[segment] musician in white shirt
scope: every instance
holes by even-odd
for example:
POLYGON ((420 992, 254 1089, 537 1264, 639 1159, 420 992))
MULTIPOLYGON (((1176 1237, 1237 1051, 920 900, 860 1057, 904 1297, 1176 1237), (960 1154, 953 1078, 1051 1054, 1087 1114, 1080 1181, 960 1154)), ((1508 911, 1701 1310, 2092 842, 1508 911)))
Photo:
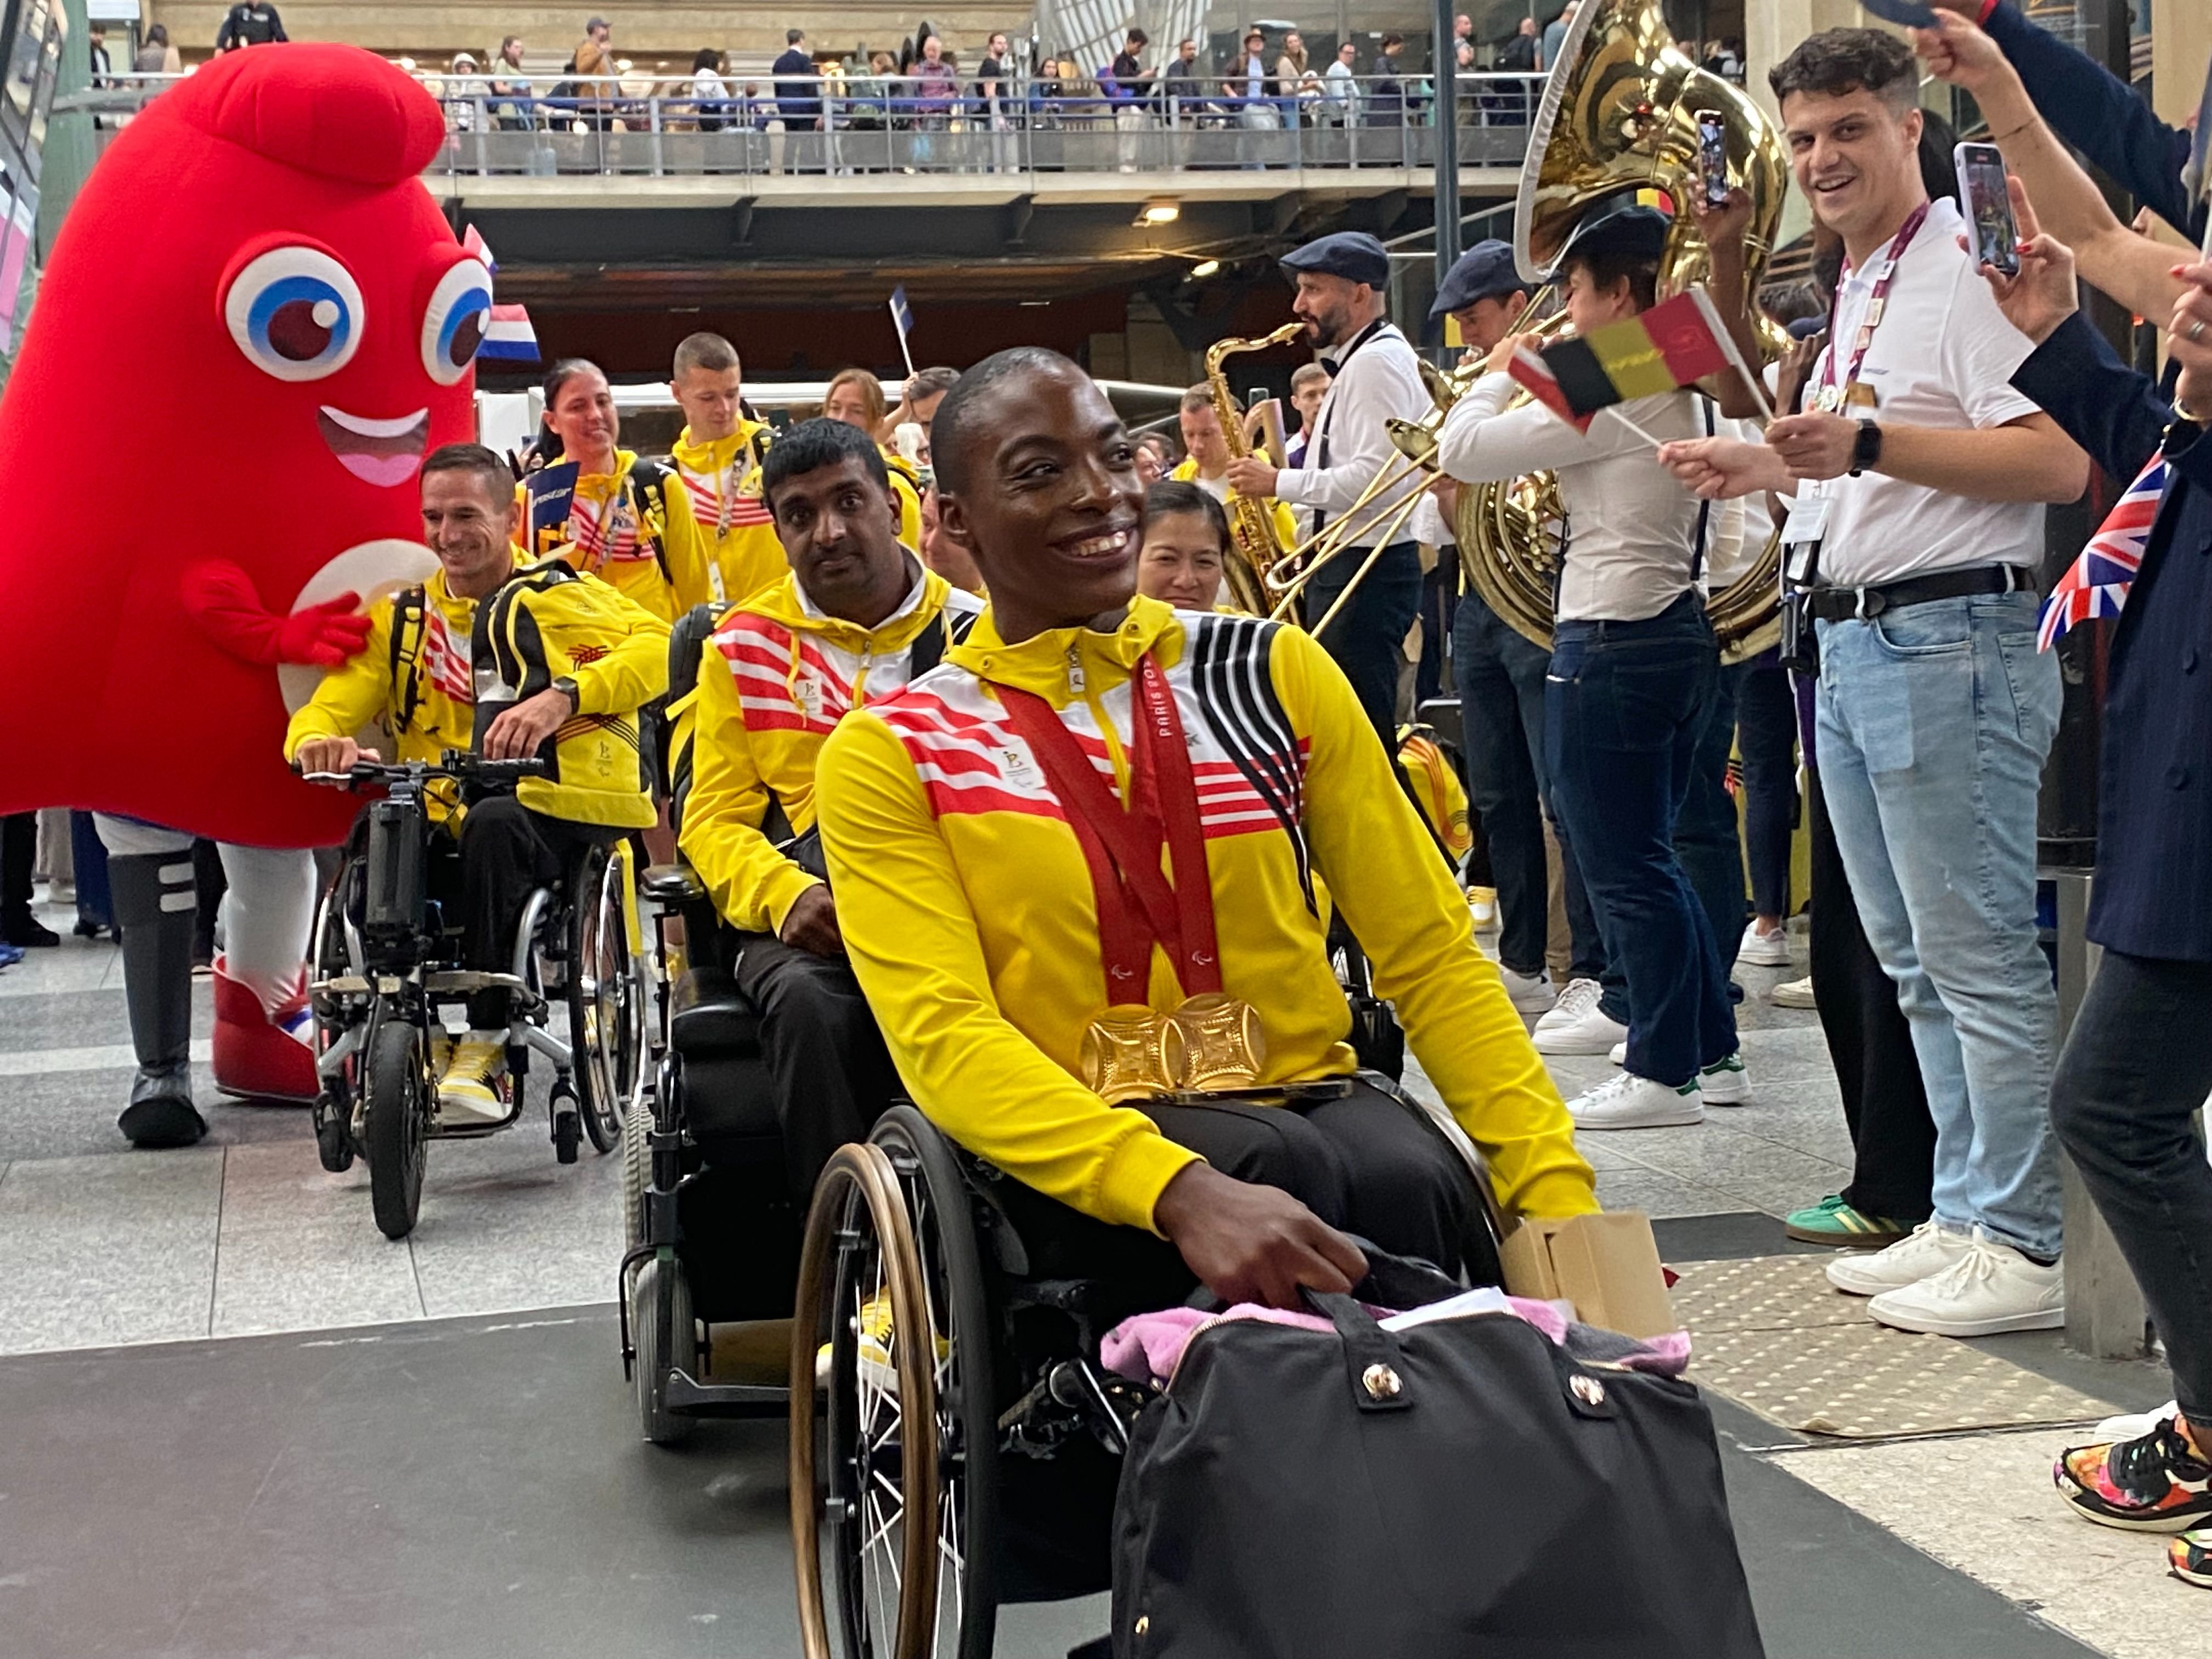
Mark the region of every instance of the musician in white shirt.
POLYGON ((1298 287, 1293 309, 1334 371, 1301 468, 1279 470, 1258 455, 1231 461, 1227 481, 1238 494, 1315 509, 1322 525, 1350 513, 1349 544, 1322 564, 1304 593, 1308 625, 1319 624, 1356 579, 1358 586, 1318 638, 1348 677, 1386 749, 1394 752, 1398 672, 1404 641, 1419 613, 1423 579, 1414 519, 1425 480, 1415 468, 1362 505, 1359 498, 1382 471, 1401 461, 1384 424, 1391 416, 1417 421, 1432 407, 1413 346, 1386 315, 1390 256, 1376 238, 1363 232, 1327 235, 1295 251, 1281 262, 1298 287))
MULTIPOLYGON (((1439 435, 1439 470, 1465 483, 1504 481, 1542 470, 1555 471, 1565 519, 1553 648, 1546 684, 1545 747, 1551 787, 1615 967, 1626 976, 1629 1015, 1624 1071, 1569 1103, 1579 1127, 1595 1130, 1699 1122, 1705 1103, 1741 1104, 1748 1093, 1718 940, 1674 848, 1674 828, 1718 695, 1718 654, 1698 586, 1711 514, 1657 464, 1653 441, 1691 438, 1710 430, 1711 404, 1689 390, 1638 398, 1600 413, 1583 433, 1535 401, 1507 409, 1517 386, 1504 370, 1529 337, 1502 340, 1488 358, 1489 371, 1454 406, 1439 435)), ((1635 315, 1652 304, 1669 221, 1654 209, 1596 209, 1569 240, 1554 277, 1577 333, 1635 315)))

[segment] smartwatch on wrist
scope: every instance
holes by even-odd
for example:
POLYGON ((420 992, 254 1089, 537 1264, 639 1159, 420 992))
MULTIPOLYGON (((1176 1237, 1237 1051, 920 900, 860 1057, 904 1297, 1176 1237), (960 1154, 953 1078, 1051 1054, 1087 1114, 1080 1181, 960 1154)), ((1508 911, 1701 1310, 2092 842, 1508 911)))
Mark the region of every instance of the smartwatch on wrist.
POLYGON ((1881 428, 1874 420, 1863 419, 1859 422, 1850 458, 1850 476, 1856 477, 1879 462, 1882 446, 1881 428))
POLYGON ((562 693, 568 698, 572 706, 572 714, 580 712, 580 699, 577 684, 572 677, 562 676, 551 681, 551 689, 562 693))

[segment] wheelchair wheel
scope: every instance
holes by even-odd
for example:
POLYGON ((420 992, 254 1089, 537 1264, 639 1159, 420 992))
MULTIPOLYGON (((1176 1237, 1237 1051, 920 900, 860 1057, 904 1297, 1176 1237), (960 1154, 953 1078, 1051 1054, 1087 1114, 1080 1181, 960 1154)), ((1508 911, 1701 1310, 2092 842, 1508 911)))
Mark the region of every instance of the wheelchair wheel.
POLYGON ((635 1352, 632 1376, 644 1439, 655 1445, 672 1445, 690 1437, 695 1419, 668 1411, 665 1390, 672 1367, 681 1364, 690 1370, 696 1365, 697 1334, 690 1286, 680 1264, 671 1256, 646 1261, 638 1269, 630 1294, 629 1316, 635 1352))
POLYGON ((988 1659, 993 1647, 997 1609, 994 1541, 998 1537, 998 1432, 993 1341, 969 1190, 948 1141, 914 1107, 902 1103, 890 1107, 871 1136, 891 1162, 912 1226, 933 1334, 939 1528, 934 1626, 926 1632, 928 1654, 949 1659, 988 1659))
POLYGON ((922 1272, 898 1176, 884 1149, 872 1143, 840 1147, 818 1180, 802 1244, 793 1340, 789 1486, 803 1650, 808 1659, 920 1659, 937 1632, 939 1532, 934 1345, 899 1339, 929 1328, 922 1272))
MULTIPOLYGON (((313 994, 313 1048, 318 1063, 319 1091, 311 1112, 321 1166, 328 1172, 341 1174, 351 1167, 357 1152, 351 1133, 353 1115, 359 1098, 362 1057, 356 1052, 327 1072, 322 1066, 323 1058, 363 1016, 366 998, 319 991, 313 994)), ((349 880, 356 866, 344 866, 323 896, 316 913, 309 955, 311 983, 320 984, 349 972, 351 966, 344 938, 343 911, 349 880)))
POLYGON ((416 1225, 427 1161, 427 1131, 431 1111, 429 1085, 422 1056, 420 1033, 404 1021, 394 1018, 380 1024, 374 1036, 367 1073, 365 1151, 369 1160, 373 1209, 377 1226, 387 1237, 396 1240, 405 1237, 416 1225))
POLYGON ((646 994, 627 923, 629 877, 635 860, 625 842, 611 850, 594 849, 586 854, 570 892, 570 955, 567 981, 573 1060, 585 1132, 598 1152, 611 1152, 621 1138, 624 1112, 639 1080, 645 1044, 646 994))
POLYGON ((625 1250, 634 1249, 646 1241, 645 1195, 650 1182, 652 1153, 648 1139, 654 1121, 651 1103, 641 1098, 633 1103, 624 1119, 622 1139, 623 1181, 622 1194, 625 1250))

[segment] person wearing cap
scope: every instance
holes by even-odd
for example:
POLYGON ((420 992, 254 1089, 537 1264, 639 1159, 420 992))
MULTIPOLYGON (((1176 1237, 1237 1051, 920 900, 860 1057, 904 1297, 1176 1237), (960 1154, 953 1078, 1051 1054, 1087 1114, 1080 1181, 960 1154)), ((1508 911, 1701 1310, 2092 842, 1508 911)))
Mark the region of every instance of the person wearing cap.
MULTIPOLYGON (((1518 386, 1505 371, 1516 351, 1534 343, 1526 335, 1499 339, 1487 359, 1488 372, 1455 404, 1439 435, 1440 471, 1465 483, 1500 482, 1547 469, 1556 474, 1565 526, 1543 723, 1546 770, 1556 809, 1629 998, 1624 1070, 1570 1103, 1580 1127, 1604 1129, 1698 1123, 1706 1103, 1741 1104, 1748 1089, 1717 938, 1675 851, 1674 827, 1718 691, 1718 651, 1697 585, 1711 514, 1657 464, 1652 441, 1701 437, 1712 429, 1711 404, 1687 388, 1635 398, 1602 411, 1581 432, 1536 401, 1508 409, 1518 386)), ((1650 207, 1599 205, 1577 227, 1552 277, 1577 334, 1635 316, 1654 303, 1669 219, 1650 207)))
MULTIPOLYGON (((1522 1013, 1547 1016, 1559 999, 1546 968, 1548 917, 1548 874, 1541 815, 1552 808, 1543 752, 1545 680, 1549 653, 1506 623, 1470 584, 1461 594, 1451 629, 1453 667, 1461 708, 1466 781, 1471 806, 1480 817, 1498 894, 1499 961, 1509 994, 1522 1013)), ((1463 368, 1480 366, 1527 313, 1529 300, 1509 244, 1493 238, 1470 247, 1450 268, 1431 309, 1431 320, 1449 317, 1458 327, 1463 368)), ((1575 944, 1573 979, 1587 979, 1593 988, 1577 1000, 1594 1000, 1605 957, 1578 878, 1574 880, 1569 925, 1575 944)), ((1436 487, 1449 528, 1458 484, 1447 478, 1436 487)), ((1571 860, 1569 838, 1558 831, 1553 811, 1563 860, 1571 860)), ((1607 1036, 1595 1052, 1603 1053, 1625 1030, 1607 1036)))
POLYGON ((1279 85, 1270 73, 1266 59, 1266 38, 1263 31, 1256 25, 1249 28, 1243 36, 1241 64, 1231 78, 1224 81, 1223 90, 1235 100, 1240 124, 1248 129, 1273 131, 1281 125, 1280 112, 1272 100, 1279 95, 1279 85))
POLYGON ((1279 470, 1258 455, 1232 460, 1226 477, 1238 494, 1316 509, 1316 529, 1352 513, 1345 546, 1323 563, 1304 590, 1305 617, 1316 626, 1334 611, 1319 641, 1344 670, 1385 748, 1395 752, 1397 679, 1403 642, 1419 612, 1423 578, 1412 514, 1422 486, 1413 471, 1352 510, 1377 474, 1400 459, 1384 423, 1392 417, 1418 422, 1431 407, 1413 346, 1386 315, 1389 256, 1377 239, 1365 233, 1341 231, 1306 244, 1281 262, 1297 286, 1292 309, 1334 371, 1302 468, 1279 470), (1363 568, 1356 588, 1340 608, 1337 603, 1363 568))

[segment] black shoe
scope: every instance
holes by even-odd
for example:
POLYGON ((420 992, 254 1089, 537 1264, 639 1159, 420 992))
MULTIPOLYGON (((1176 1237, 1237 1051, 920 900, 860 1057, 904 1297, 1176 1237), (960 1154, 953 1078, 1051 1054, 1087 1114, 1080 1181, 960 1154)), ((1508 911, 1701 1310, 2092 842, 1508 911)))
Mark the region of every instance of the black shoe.
POLYGON ((97 939, 108 931, 108 927, 95 918, 81 913, 71 931, 75 936, 86 939, 97 939))
POLYGON ((190 1146, 205 1136, 208 1126, 190 1101, 167 1095, 159 1095, 132 1103, 118 1117, 118 1127, 125 1137, 135 1146, 145 1149, 162 1149, 190 1146))
POLYGON ((0 923, 0 940, 23 948, 48 947, 59 945, 59 936, 40 922, 27 912, 0 923))

